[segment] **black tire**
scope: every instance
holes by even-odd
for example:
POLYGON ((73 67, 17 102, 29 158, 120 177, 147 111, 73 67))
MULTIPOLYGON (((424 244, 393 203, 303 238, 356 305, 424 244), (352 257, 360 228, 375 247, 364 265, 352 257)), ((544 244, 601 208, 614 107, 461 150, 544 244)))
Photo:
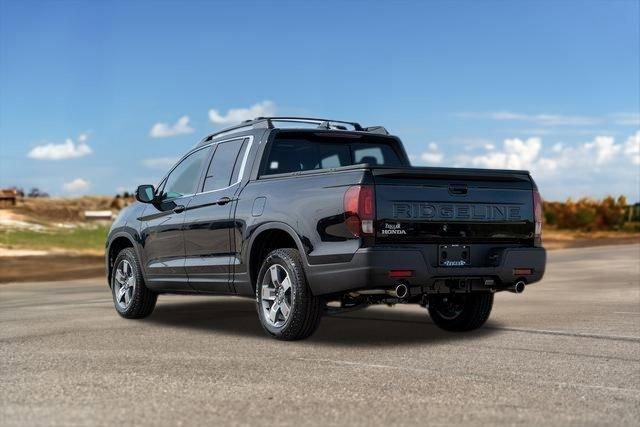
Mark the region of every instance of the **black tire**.
POLYGON ((298 340, 306 338, 313 334, 318 327, 323 311, 322 301, 317 297, 313 296, 306 280, 300 255, 297 250, 289 248, 275 249, 267 255, 259 272, 256 284, 256 306, 261 325, 268 335, 281 340, 298 340), (270 268, 276 265, 283 268, 290 281, 290 294, 287 294, 290 305, 290 313, 282 325, 276 326, 267 319, 264 311, 262 293, 262 285, 267 274, 271 275, 270 268))
POLYGON ((448 331, 459 332, 470 331, 481 327, 488 319, 492 309, 494 297, 494 293, 472 293, 470 294, 455 294, 435 295, 430 297, 428 309, 430 317, 437 326, 448 331))
POLYGON ((119 315, 128 319, 139 319, 149 316, 153 311, 155 307, 158 296, 146 287, 137 256, 133 248, 125 248, 117 256, 113 266, 113 270, 111 274, 111 289, 115 308, 119 315), (116 277, 119 267, 123 262, 127 263, 131 267, 130 278, 136 279, 129 294, 129 303, 124 307, 118 302, 116 293, 121 289, 116 277))

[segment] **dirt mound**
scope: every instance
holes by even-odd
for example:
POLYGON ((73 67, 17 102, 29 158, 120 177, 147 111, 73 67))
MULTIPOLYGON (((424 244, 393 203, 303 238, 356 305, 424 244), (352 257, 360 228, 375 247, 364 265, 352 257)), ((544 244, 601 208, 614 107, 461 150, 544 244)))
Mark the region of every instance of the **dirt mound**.
POLYGON ((45 223, 56 222, 76 222, 84 220, 84 211, 91 210, 110 210, 117 212, 127 205, 132 202, 132 199, 116 198, 101 196, 86 196, 77 198, 27 198, 21 199, 16 207, 12 209, 14 213, 23 217, 36 221, 45 223))

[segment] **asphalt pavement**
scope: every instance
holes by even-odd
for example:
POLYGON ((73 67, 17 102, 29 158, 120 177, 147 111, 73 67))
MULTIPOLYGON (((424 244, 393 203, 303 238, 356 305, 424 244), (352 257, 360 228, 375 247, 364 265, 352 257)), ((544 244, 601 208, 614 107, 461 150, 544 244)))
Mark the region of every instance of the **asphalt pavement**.
POLYGON ((378 307, 324 319, 314 337, 302 342, 278 342, 263 335, 252 301, 233 297, 161 296, 153 316, 144 320, 124 320, 116 314, 104 279, 0 285, 0 425, 280 425, 460 425, 464 424, 593 425, 637 425, 640 418, 640 244, 552 251, 545 279, 519 295, 504 293, 497 295, 490 321, 480 331, 458 334, 441 331, 431 323, 425 309, 415 306, 378 307))

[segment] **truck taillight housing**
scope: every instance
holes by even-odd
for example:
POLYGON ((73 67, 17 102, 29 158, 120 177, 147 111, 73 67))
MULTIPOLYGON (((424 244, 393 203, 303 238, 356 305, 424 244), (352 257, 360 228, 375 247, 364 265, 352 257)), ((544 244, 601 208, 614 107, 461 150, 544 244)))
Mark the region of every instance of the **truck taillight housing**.
POLYGON ((374 235, 375 206, 375 194, 373 186, 369 185, 358 185, 349 187, 344 196, 345 223, 349 231, 356 237, 374 235))
POLYGON ((535 221, 534 240, 534 246, 542 247, 542 233, 543 211, 543 205, 541 197, 538 191, 534 189, 533 194, 534 220, 535 221))

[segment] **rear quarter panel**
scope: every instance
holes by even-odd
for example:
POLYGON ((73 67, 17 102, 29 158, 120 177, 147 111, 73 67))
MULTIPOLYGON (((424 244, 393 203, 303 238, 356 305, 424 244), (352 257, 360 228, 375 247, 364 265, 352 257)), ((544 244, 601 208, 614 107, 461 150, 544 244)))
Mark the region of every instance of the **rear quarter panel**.
POLYGON ((343 198, 348 186, 363 182, 364 170, 350 170, 258 179, 247 184, 238 197, 234 232, 232 237, 235 242, 236 252, 235 280, 236 288, 244 288, 249 280, 248 270, 249 266, 250 245, 257 232, 269 227, 269 224, 284 224, 294 231, 302 252, 303 261, 309 266, 326 263, 349 261, 360 245, 360 241, 349 233, 344 223, 344 213, 343 198))

